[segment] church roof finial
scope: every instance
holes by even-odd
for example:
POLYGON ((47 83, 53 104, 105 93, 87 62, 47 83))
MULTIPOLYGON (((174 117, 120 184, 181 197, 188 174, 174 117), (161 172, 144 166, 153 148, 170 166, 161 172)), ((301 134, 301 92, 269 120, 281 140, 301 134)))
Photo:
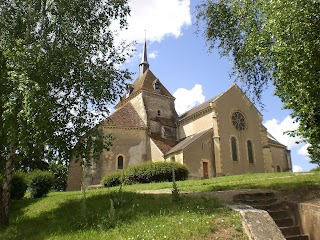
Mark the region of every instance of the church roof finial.
POLYGON ((138 75, 142 76, 145 71, 149 68, 149 66, 147 58, 147 52, 146 41, 146 37, 145 40, 142 56, 141 63, 139 64, 140 70, 140 74, 138 75))

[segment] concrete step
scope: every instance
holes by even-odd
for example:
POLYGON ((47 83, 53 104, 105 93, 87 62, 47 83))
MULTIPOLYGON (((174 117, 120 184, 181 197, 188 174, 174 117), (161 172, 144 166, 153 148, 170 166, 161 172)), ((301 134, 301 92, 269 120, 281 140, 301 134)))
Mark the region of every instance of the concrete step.
POLYGON ((288 214, 286 210, 269 210, 268 212, 270 215, 274 220, 276 219, 287 218, 288 216, 288 214))
POLYGON ((281 219, 276 219, 275 221, 279 228, 282 227, 287 227, 294 226, 293 219, 291 218, 283 218, 281 219))
POLYGON ((285 237, 296 236, 301 235, 301 231, 300 226, 292 226, 290 227, 280 227, 280 229, 282 233, 285 237))
POLYGON ((288 237, 285 239, 290 240, 309 240, 309 237, 306 235, 300 235, 298 236, 294 236, 288 237))

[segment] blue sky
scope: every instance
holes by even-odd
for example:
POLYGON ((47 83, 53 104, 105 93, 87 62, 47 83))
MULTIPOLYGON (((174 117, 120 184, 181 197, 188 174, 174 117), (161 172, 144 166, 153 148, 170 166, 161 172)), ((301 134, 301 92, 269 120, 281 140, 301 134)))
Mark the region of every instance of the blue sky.
MULTIPOLYGON (((136 73, 133 77, 135 79, 138 74, 138 65, 140 61, 145 34, 146 29, 146 34, 148 54, 148 61, 152 71, 166 87, 176 98, 176 108, 179 114, 223 92, 229 88, 234 81, 229 75, 232 66, 232 62, 225 58, 221 58, 216 49, 209 53, 202 35, 195 33, 196 29, 195 24, 195 6, 202 2, 199 0, 192 1, 182 0, 130 0, 131 12, 131 16, 128 20, 129 26, 127 31, 120 32, 118 38, 137 42, 135 55, 123 66, 136 73)), ((275 96, 273 96, 273 88, 271 87, 265 91, 262 102, 266 105, 263 110, 258 105, 257 107, 264 116, 263 121, 269 132, 279 141, 288 146, 291 151, 292 162, 294 171, 308 171, 316 166, 309 163, 305 144, 295 144, 299 139, 290 137, 283 134, 284 131, 296 129, 297 125, 289 116, 290 111, 282 109, 282 102, 275 96)))

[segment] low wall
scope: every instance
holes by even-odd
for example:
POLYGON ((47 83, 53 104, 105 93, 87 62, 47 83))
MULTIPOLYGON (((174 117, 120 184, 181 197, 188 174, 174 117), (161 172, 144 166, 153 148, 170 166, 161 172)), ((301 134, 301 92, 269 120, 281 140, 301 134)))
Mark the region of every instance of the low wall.
POLYGON ((320 200, 309 201, 311 202, 300 203, 299 206, 299 213, 301 222, 301 226, 304 234, 309 235, 309 239, 312 240, 320 240, 320 200))

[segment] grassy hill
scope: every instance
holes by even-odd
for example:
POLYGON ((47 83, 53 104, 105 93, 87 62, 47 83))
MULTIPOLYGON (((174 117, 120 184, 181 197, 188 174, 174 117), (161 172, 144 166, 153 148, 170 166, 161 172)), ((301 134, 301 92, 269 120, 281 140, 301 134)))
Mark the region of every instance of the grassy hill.
POLYGON ((5 230, 0 231, 0 239, 129 239, 208 239, 214 236, 220 239, 245 239, 240 218, 237 214, 225 207, 223 203, 213 196, 201 194, 201 192, 208 191, 250 188, 265 188, 278 190, 289 193, 308 192, 316 192, 320 190, 320 173, 306 174, 284 173, 275 173, 273 174, 249 174, 237 176, 228 176, 203 180, 190 180, 177 182, 178 188, 183 192, 198 192, 199 194, 180 194, 180 201, 172 201, 171 194, 140 194, 135 191, 159 191, 172 188, 172 183, 167 182, 163 183, 144 184, 125 186, 120 192, 118 188, 91 190, 87 192, 87 204, 83 205, 81 192, 52 192, 47 197, 40 199, 31 199, 26 197, 22 200, 12 202, 10 226, 5 230))

